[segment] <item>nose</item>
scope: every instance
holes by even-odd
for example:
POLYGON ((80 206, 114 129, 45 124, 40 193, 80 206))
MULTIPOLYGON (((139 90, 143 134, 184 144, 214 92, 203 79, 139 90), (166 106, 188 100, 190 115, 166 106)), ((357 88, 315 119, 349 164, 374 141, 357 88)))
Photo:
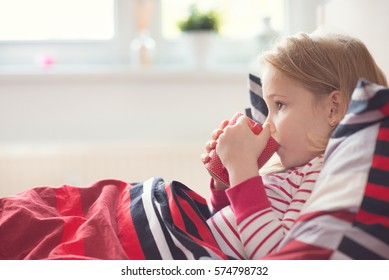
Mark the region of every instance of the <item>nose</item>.
POLYGON ((274 134, 276 131, 276 127, 269 117, 268 116, 264 123, 265 126, 266 122, 268 124, 270 128, 271 134, 274 134))

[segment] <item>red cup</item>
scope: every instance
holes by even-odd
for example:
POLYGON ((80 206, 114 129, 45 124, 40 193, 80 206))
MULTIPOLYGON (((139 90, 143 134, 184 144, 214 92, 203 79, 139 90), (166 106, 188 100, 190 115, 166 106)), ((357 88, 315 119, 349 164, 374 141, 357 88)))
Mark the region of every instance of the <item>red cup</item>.
MULTIPOLYGON (((219 157, 216 152, 216 149, 214 149, 209 153, 210 158, 209 162, 204 165, 214 178, 217 178, 227 186, 230 186, 229 181, 229 175, 227 169, 223 166, 221 161, 219 157)), ((261 154, 257 160, 258 168, 259 169, 267 162, 276 151, 278 147, 278 143, 276 142, 274 138, 270 137, 268 142, 264 150, 261 154)), ((258 123, 255 122, 251 119, 249 119, 252 131, 257 135, 262 131, 262 126, 258 123)), ((234 125, 239 117, 243 115, 242 113, 236 113, 233 117, 229 122, 228 126, 234 125)))

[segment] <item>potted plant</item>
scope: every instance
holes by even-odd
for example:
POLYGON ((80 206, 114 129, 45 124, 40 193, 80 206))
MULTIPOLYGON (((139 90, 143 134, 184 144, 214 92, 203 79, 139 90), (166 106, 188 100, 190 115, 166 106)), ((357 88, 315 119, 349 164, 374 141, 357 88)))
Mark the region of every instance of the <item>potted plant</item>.
POLYGON ((189 16, 185 19, 178 22, 178 26, 181 31, 184 32, 199 31, 218 32, 219 24, 219 18, 216 12, 212 10, 207 12, 200 12, 196 5, 190 6, 189 16))
POLYGON ((198 9, 196 5, 192 5, 189 10, 189 15, 184 19, 178 22, 178 27, 183 34, 185 35, 186 41, 188 45, 188 49, 191 50, 190 61, 192 65, 198 68, 203 68, 209 64, 210 60, 212 45, 215 36, 218 32, 219 28, 219 22, 220 22, 218 14, 214 10, 203 12, 198 9))

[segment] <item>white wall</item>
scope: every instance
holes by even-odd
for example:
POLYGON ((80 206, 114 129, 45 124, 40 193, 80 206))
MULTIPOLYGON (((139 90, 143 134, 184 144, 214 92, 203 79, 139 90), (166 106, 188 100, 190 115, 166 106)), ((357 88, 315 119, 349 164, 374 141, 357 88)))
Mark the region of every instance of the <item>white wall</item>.
POLYGON ((369 49, 380 66, 389 78, 389 56, 387 51, 389 42, 388 38, 389 16, 388 18, 389 5, 389 1, 373 0, 328 0, 325 6, 324 15, 324 24, 329 27, 349 34, 357 37, 363 41, 369 49))
POLYGON ((290 35, 301 31, 308 32, 314 31, 319 25, 323 25, 334 31, 345 32, 360 39, 365 43, 380 66, 387 76, 389 76, 389 57, 387 54, 389 18, 387 14, 389 10, 389 2, 380 0, 285 0, 288 12, 286 14, 286 29, 283 35, 290 35))
POLYGON ((140 181, 153 176, 167 177, 168 180, 179 180, 203 194, 208 194, 208 175, 201 163, 200 156, 211 133, 223 119, 229 118, 237 111, 243 111, 249 104, 246 72, 203 71, 154 69, 139 71, 129 69, 105 70, 95 70, 91 72, 81 73, 54 71, 46 75, 39 72, 32 72, 24 74, 0 73, 0 196, 9 195, 33 186, 69 184, 84 185, 107 177, 130 181, 140 181))

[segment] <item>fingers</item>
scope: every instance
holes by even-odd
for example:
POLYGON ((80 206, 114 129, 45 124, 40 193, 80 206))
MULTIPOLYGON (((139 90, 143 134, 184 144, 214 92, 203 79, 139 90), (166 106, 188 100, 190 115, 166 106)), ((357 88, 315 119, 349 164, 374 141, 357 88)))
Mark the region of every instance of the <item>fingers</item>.
POLYGON ((223 120, 219 126, 219 129, 223 130, 229 123, 229 120, 223 120))
POLYGON ((220 136, 224 131, 225 127, 227 126, 229 122, 228 120, 224 120, 220 125, 219 128, 214 130, 211 135, 211 140, 208 141, 206 145, 206 150, 208 153, 216 147, 217 141, 220 136))
POLYGON ((211 158, 210 159, 209 153, 216 148, 217 142, 218 139, 223 132, 226 127, 228 126, 229 122, 228 120, 225 120, 220 123, 219 128, 214 130, 211 135, 211 140, 208 141, 205 146, 206 153, 202 154, 201 157, 201 161, 205 164, 209 162, 211 158))
POLYGON ((236 122, 236 124, 241 124, 248 123, 249 125, 248 117, 244 116, 246 115, 243 115, 239 116, 239 117, 236 122))
POLYGON ((210 157, 208 153, 204 154, 202 154, 201 157, 201 161, 205 164, 209 162, 211 158, 210 157))
MULTIPOLYGON (((275 128, 273 124, 267 121, 263 124, 263 125, 261 129, 259 130, 260 132, 254 134, 259 134, 261 138, 266 139, 270 138, 271 134, 275 132, 275 128)), ((237 121, 237 125, 241 125, 248 124, 252 129, 253 131, 253 126, 255 126, 250 123, 250 119, 248 117, 244 116, 240 116, 237 121)), ((258 125, 260 124, 256 124, 254 125, 258 125)))
POLYGON ((215 149, 217 142, 216 140, 209 140, 206 144, 205 149, 206 147, 206 151, 208 154, 211 150, 215 149))
POLYGON ((247 126, 251 128, 253 127, 254 123, 253 121, 246 116, 244 115, 242 115, 237 119, 236 124, 238 126, 247 126))
POLYGON ((222 134, 224 130, 220 129, 217 129, 213 131, 211 135, 212 140, 217 140, 221 134, 222 134))
POLYGON ((227 120, 223 120, 225 121, 222 121, 218 129, 216 129, 212 132, 211 136, 212 140, 217 140, 219 137, 223 132, 226 127, 229 123, 229 121, 227 120))

